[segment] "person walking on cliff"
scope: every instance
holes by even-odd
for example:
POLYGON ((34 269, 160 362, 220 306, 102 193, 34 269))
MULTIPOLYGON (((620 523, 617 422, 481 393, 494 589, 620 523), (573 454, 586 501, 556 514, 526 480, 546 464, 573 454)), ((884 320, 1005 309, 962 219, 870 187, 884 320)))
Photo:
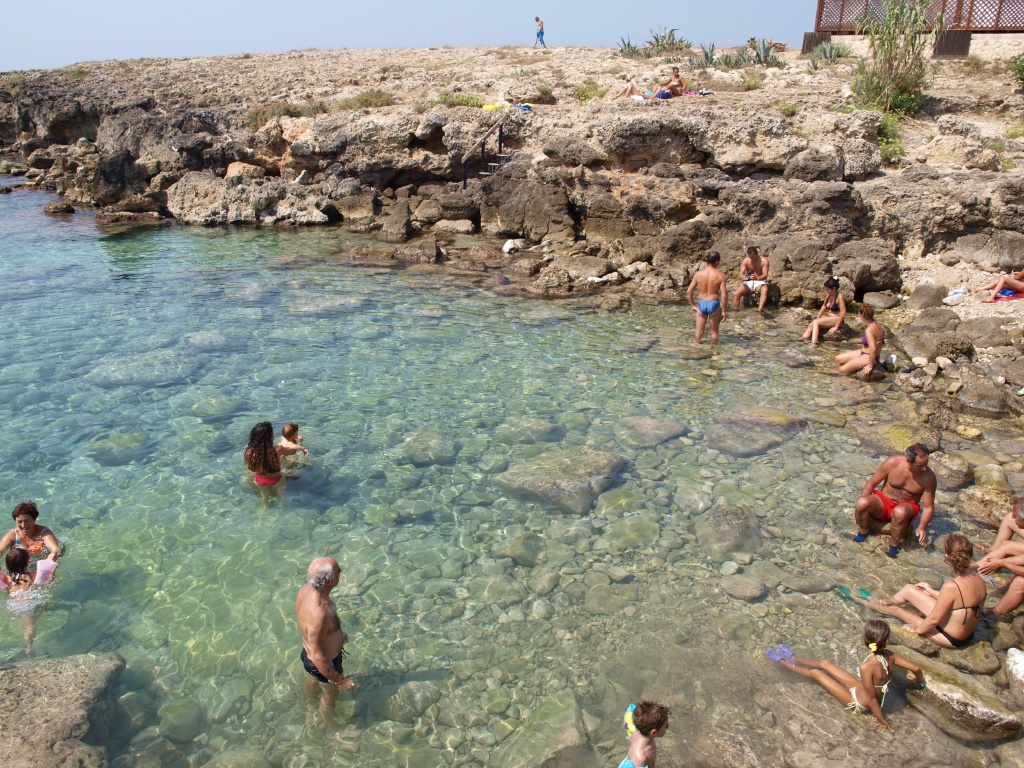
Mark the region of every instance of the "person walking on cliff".
POLYGON ((544 41, 544 23, 539 17, 535 17, 535 21, 537 25, 535 42, 532 48, 536 48, 538 43, 545 49, 546 45, 544 41))

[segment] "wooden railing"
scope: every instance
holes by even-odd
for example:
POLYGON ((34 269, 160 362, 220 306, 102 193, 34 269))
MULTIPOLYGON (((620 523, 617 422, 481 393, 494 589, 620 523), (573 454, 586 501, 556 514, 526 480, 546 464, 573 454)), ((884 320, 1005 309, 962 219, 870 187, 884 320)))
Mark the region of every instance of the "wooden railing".
MULTIPOLYGON (((978 32, 1024 32, 1024 0, 931 0, 927 13, 928 18, 932 23, 941 13, 947 30, 966 30, 978 32)), ((815 28, 816 32, 856 33, 864 18, 883 18, 887 0, 819 0, 815 28)))

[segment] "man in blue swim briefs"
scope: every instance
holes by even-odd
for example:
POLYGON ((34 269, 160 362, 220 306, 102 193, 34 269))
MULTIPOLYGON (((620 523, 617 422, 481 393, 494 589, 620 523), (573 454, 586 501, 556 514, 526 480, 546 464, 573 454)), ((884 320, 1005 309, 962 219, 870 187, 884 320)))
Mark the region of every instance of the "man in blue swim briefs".
POLYGON ((546 44, 544 42, 544 26, 543 21, 538 17, 534 17, 537 24, 536 37, 533 48, 536 48, 538 43, 544 48, 546 48, 546 44))
POLYGON ((697 316, 696 321, 695 342, 700 344, 708 319, 711 323, 711 342, 717 343, 719 336, 719 325, 726 316, 727 297, 726 276, 716 268, 720 261, 720 254, 716 251, 711 251, 707 257, 707 266, 695 274, 687 290, 687 298, 697 316), (698 302, 694 305, 693 292, 698 289, 698 302))
POLYGON ((309 566, 306 583, 300 588, 296 601, 296 615, 302 638, 303 649, 300 656, 305 670, 311 677, 307 682, 307 694, 314 695, 318 680, 321 685, 320 710, 328 724, 333 724, 334 706, 339 692, 355 689, 356 683, 344 676, 342 665, 347 634, 342 631, 336 607, 330 597, 330 592, 340 581, 341 568, 335 559, 325 557, 314 560, 309 566))

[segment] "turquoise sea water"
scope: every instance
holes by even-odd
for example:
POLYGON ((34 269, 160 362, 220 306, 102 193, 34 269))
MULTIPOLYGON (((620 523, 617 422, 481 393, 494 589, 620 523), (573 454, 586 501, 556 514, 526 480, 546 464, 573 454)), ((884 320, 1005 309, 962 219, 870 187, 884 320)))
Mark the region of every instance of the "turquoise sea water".
MULTIPOLYGON (((501 765, 500 748, 546 702, 576 699, 595 745, 620 750, 621 710, 638 695, 697 697, 703 704, 667 736, 664 763, 671 767, 712 719, 743 706, 745 693, 732 684, 751 672, 764 642, 795 636, 820 654, 855 651, 861 620, 831 596, 812 598, 786 588, 753 605, 723 593, 717 568, 694 543, 693 518, 713 503, 746 503, 769 531, 758 554, 809 578, 846 578, 851 502, 878 457, 821 416, 777 450, 743 461, 708 451, 701 434, 716 415, 738 406, 763 403, 799 414, 870 415, 881 406, 859 403, 848 384, 787 367, 777 357, 791 337, 745 313, 728 327, 713 359, 685 359, 694 316, 686 307, 640 307, 626 313, 602 313, 491 295, 453 275, 344 265, 344 250, 358 240, 337 230, 285 231, 166 228, 103 233, 86 213, 62 221, 41 214, 47 195, 21 191, 0 197, 0 413, 7 432, 0 449, 4 513, 29 498, 69 549, 36 627, 40 656, 112 650, 129 662, 118 695, 133 714, 110 738, 117 766, 200 766, 223 750, 254 749, 283 765, 501 765), (304 692, 293 600, 311 558, 335 555, 345 569, 336 597, 351 643, 347 669, 361 688, 338 703, 338 729, 328 729, 304 692), (494 475, 549 450, 576 447, 613 451, 629 462, 590 514, 579 516, 501 490, 494 475), (297 420, 312 455, 266 504, 243 470, 241 455, 252 424, 297 420), (695 434, 644 450, 623 443, 615 428, 621 418, 637 415, 667 416, 689 424, 695 434), (526 530, 539 535, 543 551, 536 567, 516 566, 501 548, 526 530), (422 439, 426 429, 451 446, 436 463, 409 464, 408 442, 422 439), (201 719, 172 718, 174 706, 196 706, 201 719)), ((16 659, 22 646, 19 623, 1 620, 0 654, 16 659)))

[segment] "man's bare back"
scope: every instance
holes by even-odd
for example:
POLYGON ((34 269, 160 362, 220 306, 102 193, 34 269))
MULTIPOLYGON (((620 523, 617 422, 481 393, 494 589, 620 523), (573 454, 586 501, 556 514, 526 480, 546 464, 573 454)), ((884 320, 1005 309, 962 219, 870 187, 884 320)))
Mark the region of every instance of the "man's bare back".
POLYGON ((727 297, 726 276, 716 268, 720 260, 720 255, 715 250, 708 254, 706 266, 695 274, 687 290, 687 298, 696 315, 695 342, 700 344, 705 327, 710 319, 712 343, 717 343, 719 335, 719 325, 726 315, 727 297), (699 297, 695 303, 693 295, 696 288, 699 297))

